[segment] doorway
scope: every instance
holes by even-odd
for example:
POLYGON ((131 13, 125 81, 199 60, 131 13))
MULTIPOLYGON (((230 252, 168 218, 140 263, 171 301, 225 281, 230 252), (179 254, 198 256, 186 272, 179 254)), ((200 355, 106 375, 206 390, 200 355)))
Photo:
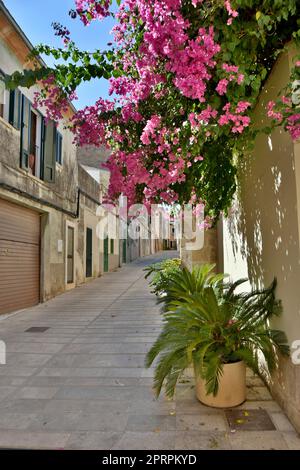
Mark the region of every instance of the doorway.
POLYGON ((127 240, 125 239, 123 239, 123 243, 122 256, 122 262, 125 263, 127 262, 127 240))
POLYGON ((88 228, 86 230, 86 277, 92 277, 92 236, 93 234, 92 229, 88 228))
POLYGON ((67 284, 73 284, 74 282, 74 228, 71 226, 67 226, 67 284))
POLYGON ((104 272, 108 272, 109 270, 109 240, 107 236, 104 240, 104 272))

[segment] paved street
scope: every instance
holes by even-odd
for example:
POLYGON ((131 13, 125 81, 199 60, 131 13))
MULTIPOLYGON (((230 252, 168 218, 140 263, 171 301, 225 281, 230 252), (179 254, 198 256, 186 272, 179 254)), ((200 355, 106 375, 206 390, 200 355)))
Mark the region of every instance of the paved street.
POLYGON ((176 399, 172 402, 162 397, 156 401, 151 388, 153 371, 144 369, 144 356, 160 330, 161 322, 159 310, 144 278, 143 267, 163 256, 175 255, 171 252, 138 260, 114 273, 110 273, 95 281, 60 296, 42 305, 0 319, 0 339, 5 341, 7 346, 7 365, 0 365, 0 448, 102 449, 288 449, 300 449, 300 440, 287 419, 258 378, 249 376, 248 401, 239 408, 247 411, 245 417, 252 414, 254 410, 266 411, 265 415, 259 418, 254 428, 242 424, 231 427, 224 411, 205 407, 196 401, 192 381, 186 380, 178 387, 176 399), (44 332, 27 332, 31 327, 48 327, 44 332))

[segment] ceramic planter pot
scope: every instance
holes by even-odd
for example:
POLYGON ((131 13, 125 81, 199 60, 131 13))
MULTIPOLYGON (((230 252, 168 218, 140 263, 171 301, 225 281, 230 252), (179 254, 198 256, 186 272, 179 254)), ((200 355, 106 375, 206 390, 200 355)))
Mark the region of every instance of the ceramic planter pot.
POLYGON ((220 408, 228 408, 238 406, 246 400, 246 367, 243 361, 224 365, 223 369, 223 373, 220 378, 218 395, 214 396, 212 394, 208 395, 206 392, 205 381, 200 377, 196 377, 196 395, 199 401, 208 406, 220 408))

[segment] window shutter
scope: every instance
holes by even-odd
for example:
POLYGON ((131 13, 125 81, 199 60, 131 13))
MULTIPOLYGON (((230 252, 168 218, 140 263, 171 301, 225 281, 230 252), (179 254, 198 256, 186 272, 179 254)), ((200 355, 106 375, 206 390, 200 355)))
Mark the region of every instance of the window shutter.
POLYGON ((15 127, 16 129, 20 129, 21 113, 21 106, 22 96, 20 90, 16 89, 10 91, 9 110, 9 123, 15 127))
POLYGON ((62 165, 62 136, 57 130, 56 135, 56 162, 62 165))
POLYGON ((4 77, 0 69, 0 117, 4 118, 4 112, 5 94, 5 86, 4 77))
MULTIPOLYGON (((24 96, 22 96, 22 101, 21 124, 21 167, 27 169, 28 167, 29 150, 30 144, 30 128, 31 106, 30 101, 24 96)), ((15 99, 16 101, 16 94, 15 99)))
POLYGON ((56 127, 54 121, 50 121, 44 126, 43 139, 43 177, 44 181, 51 182, 55 182, 55 174, 56 152, 56 127))

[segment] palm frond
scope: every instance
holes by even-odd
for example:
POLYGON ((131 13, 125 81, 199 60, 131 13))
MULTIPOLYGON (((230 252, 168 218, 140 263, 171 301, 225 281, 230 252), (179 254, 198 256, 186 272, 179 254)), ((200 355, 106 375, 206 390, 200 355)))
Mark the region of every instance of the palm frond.
POLYGON ((226 301, 230 301, 234 299, 236 294, 235 293, 236 290, 239 286, 248 281, 248 278, 242 278, 232 283, 225 284, 224 287, 224 300, 226 301))
POLYGON ((223 373, 223 367, 224 365, 220 356, 216 354, 209 354, 207 358, 206 365, 202 374, 202 376, 206 381, 206 388, 207 394, 211 394, 216 397, 219 387, 219 380, 223 373))
MULTIPOLYGON (((155 364, 154 386, 158 396, 164 384, 167 396, 173 396, 177 382, 187 367, 194 365, 195 374, 203 377, 206 382, 207 393, 216 394, 224 364, 242 360, 255 372, 259 372, 260 358, 263 358, 268 370, 272 371, 276 365, 277 353, 289 354, 287 339, 283 332, 270 329, 269 322, 272 316, 281 314, 281 302, 275 298, 276 279, 266 288, 244 293, 236 293, 236 289, 247 280, 242 279, 232 283, 225 282, 225 275, 214 274, 214 265, 203 265, 190 271, 186 268, 171 270, 166 274, 160 271, 159 286, 163 286, 163 296, 161 290, 157 300, 163 305, 163 330, 146 356, 146 368, 155 364)), ((154 270, 162 269, 157 265, 154 270)))

